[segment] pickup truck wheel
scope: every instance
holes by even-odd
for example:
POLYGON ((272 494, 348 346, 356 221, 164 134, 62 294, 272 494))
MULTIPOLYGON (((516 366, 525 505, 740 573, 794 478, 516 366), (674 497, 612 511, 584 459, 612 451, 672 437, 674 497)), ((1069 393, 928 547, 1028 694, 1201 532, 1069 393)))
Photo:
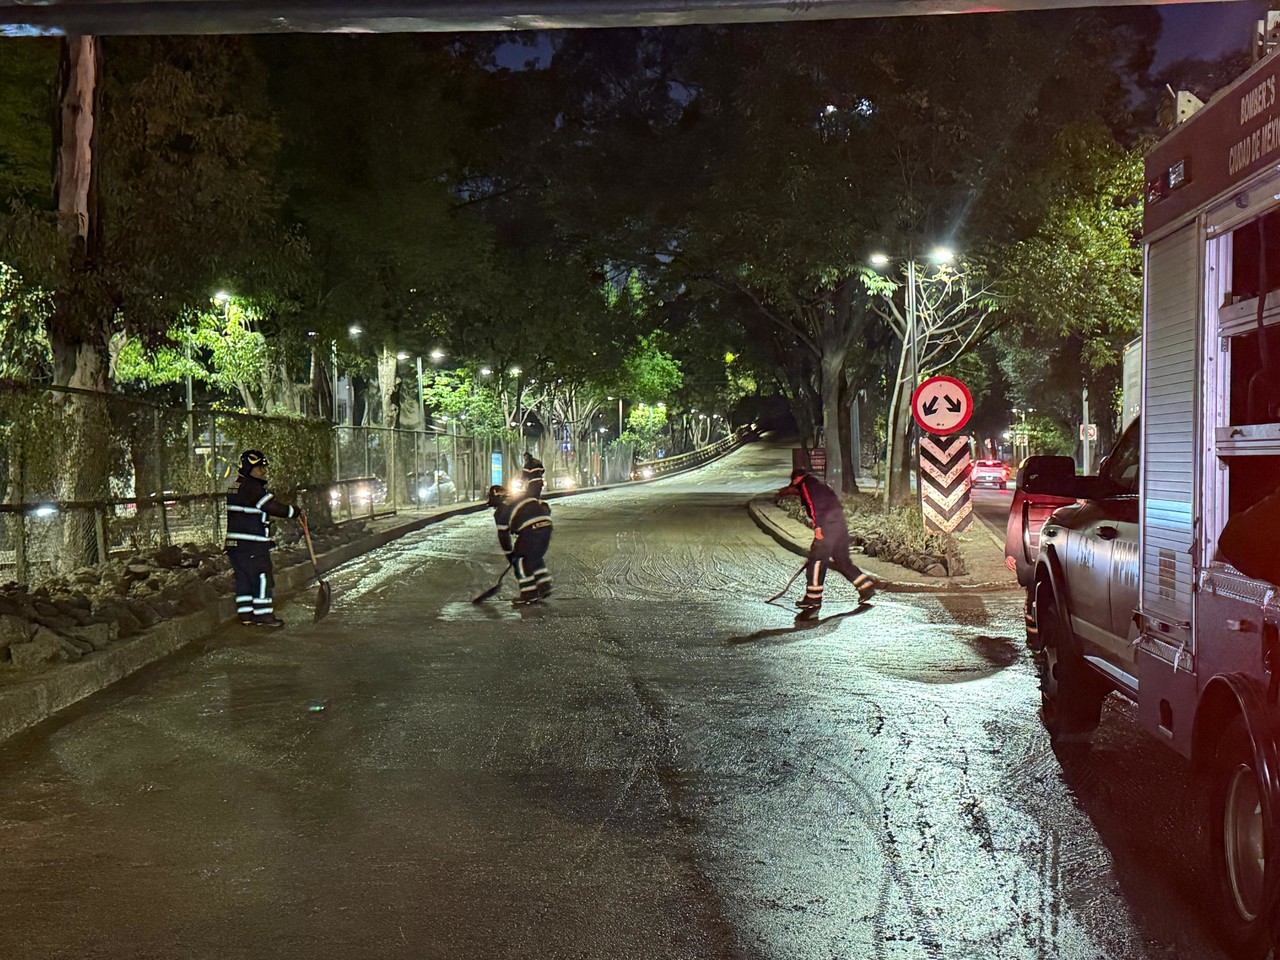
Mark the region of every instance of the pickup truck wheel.
POLYGON ((1226 728, 1215 753, 1212 774, 1209 830, 1219 891, 1218 927, 1233 956, 1244 958, 1263 957, 1266 952, 1269 933, 1266 906, 1265 880, 1267 839, 1260 782, 1256 773, 1253 747, 1242 720, 1238 717, 1226 728))
POLYGON ((1079 651, 1074 638, 1068 631, 1054 603, 1046 598, 1040 601, 1036 616, 1040 640, 1045 646, 1036 658, 1040 676, 1043 723, 1055 743, 1087 742, 1100 721, 1102 704, 1107 692, 1105 685, 1092 674, 1079 651))

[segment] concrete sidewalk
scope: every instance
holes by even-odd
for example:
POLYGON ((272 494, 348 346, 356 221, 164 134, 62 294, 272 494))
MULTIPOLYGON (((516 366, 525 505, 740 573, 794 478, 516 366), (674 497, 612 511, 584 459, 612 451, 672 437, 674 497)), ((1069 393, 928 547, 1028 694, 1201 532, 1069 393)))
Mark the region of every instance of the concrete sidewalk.
MULTIPOLYGON (((854 552, 853 559, 857 565, 875 577, 878 588, 888 592, 951 593, 1013 591, 1019 589, 1015 575, 1005 567, 1003 545, 981 521, 977 520, 971 532, 955 536, 969 573, 959 577, 929 577, 908 568, 854 552)), ((749 514, 760 529, 790 551, 805 557, 814 537, 811 529, 774 504, 770 495, 753 499, 746 504, 749 514)))

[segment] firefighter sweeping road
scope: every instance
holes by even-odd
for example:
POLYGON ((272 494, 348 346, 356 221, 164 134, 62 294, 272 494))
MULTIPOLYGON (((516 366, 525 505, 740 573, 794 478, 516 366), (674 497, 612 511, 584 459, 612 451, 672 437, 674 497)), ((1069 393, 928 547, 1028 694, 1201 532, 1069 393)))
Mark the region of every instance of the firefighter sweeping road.
POLYGON ((258 632, 234 626, 191 651, 154 666, 0 747, 1 956, 8 958, 468 958, 1024 958, 1217 960, 1198 890, 1207 882, 1186 766, 1171 764, 1160 744, 1132 734, 1132 713, 1113 696, 1092 749, 1055 756, 1037 718, 1040 695, 1022 635, 1023 598, 1015 592, 962 595, 883 594, 856 615, 852 586, 829 580, 822 620, 797 626, 790 611, 764 604, 799 563, 751 523, 743 503, 787 482, 787 450, 758 443, 683 478, 554 501, 556 595, 545 604, 514 609, 507 599, 470 603, 502 570, 488 511, 430 527, 334 572, 332 614, 308 624, 310 597, 279 607, 288 629, 258 632))

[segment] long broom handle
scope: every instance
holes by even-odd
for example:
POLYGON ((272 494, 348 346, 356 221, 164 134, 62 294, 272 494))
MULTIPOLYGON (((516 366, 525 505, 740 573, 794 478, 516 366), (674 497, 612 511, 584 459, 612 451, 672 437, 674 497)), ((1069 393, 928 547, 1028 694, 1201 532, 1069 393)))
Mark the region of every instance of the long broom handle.
POLYGON ((768 603, 772 603, 788 593, 795 581, 807 568, 808 562, 807 559, 788 582, 784 589, 777 594, 766 601, 768 603))

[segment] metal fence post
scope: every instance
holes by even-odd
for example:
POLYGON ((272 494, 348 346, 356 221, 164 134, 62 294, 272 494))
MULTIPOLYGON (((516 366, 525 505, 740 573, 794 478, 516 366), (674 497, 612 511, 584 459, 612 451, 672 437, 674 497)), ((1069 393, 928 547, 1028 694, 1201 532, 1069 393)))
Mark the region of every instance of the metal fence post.
MULTIPOLYGON (((28 567, 26 521, 26 512, 20 509, 14 515, 16 532, 15 541, 15 575, 18 582, 24 584, 28 582, 28 567)), ((22 444, 15 446, 15 481, 12 494, 12 502, 20 507, 25 501, 25 476, 22 444)))
POLYGON ((153 440, 156 453, 157 467, 159 480, 158 505, 161 533, 161 540, 162 546, 169 546, 170 542, 164 494, 167 483, 165 467, 164 448, 160 423, 159 408, 153 408, 152 413, 153 440))
POLYGON ((421 458, 421 430, 416 428, 413 432, 414 443, 413 464, 413 487, 409 492, 410 500, 416 503, 419 507, 423 506, 421 496, 419 492, 421 490, 425 473, 421 458))
POLYGON ((109 557, 105 523, 105 507, 101 506, 93 507, 95 531, 99 563, 105 563, 109 557))

